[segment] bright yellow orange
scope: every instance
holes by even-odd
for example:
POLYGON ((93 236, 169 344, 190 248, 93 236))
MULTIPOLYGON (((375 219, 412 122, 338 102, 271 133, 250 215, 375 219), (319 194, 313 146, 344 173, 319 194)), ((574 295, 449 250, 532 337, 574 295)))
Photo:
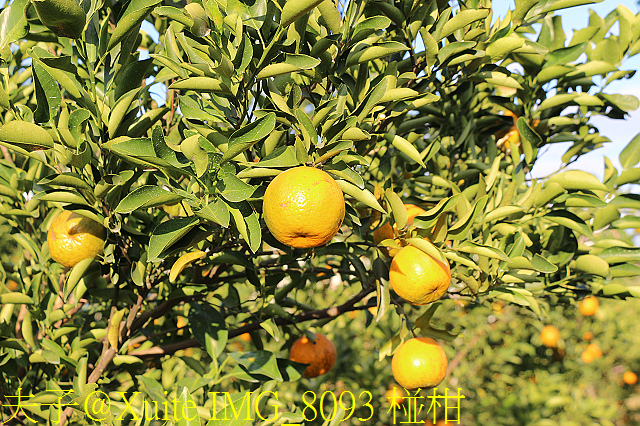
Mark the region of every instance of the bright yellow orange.
POLYGON ((440 299, 448 290, 451 279, 450 268, 448 262, 443 263, 413 246, 406 246, 400 250, 391 263, 389 274, 389 281, 394 291, 402 298, 415 305, 424 305, 440 299))
POLYGON ((82 260, 93 257, 102 252, 105 242, 106 234, 106 230, 102 225, 95 221, 73 212, 69 211, 63 211, 53 222, 48 232, 47 239, 50 253, 53 260, 67 267, 72 267, 82 260))
POLYGON ((338 231, 344 218, 345 212, 345 203, 342 191, 335 181, 328 173, 315 168, 303 166, 290 169, 277 175, 267 187, 264 197, 263 206, 263 212, 266 224, 273 236, 279 241, 289 246, 299 248, 308 248, 320 246, 329 242, 338 231))
POLYGON ((399 347, 393 356, 392 361, 392 371, 394 378, 399 385, 406 389, 429 388, 436 386, 443 380, 446 374, 448 360, 444 351, 433 338, 425 337, 419 337, 407 340, 399 347))
MULTIPOLYGON (((400 245, 400 240, 398 240, 399 233, 396 225, 391 226, 389 222, 386 222, 385 224, 373 232, 373 239, 375 244, 377 245, 381 242, 387 239, 396 239, 395 241, 400 245)), ((422 208, 411 204, 404 204, 407 211, 408 217, 406 227, 410 227, 413 223, 415 217, 425 212, 422 208)), ((398 253, 400 249, 385 247, 380 247, 379 250, 386 256, 390 258, 394 257, 398 253)))
POLYGON ((389 402, 392 407, 398 406, 402 404, 405 400, 407 393, 403 388, 394 383, 390 385, 385 393, 385 396, 389 402))
POLYGON ((444 426, 455 425, 460 426, 463 424, 455 422, 451 421, 446 421, 442 419, 436 421, 435 425, 433 424, 431 420, 427 419, 429 420, 425 420, 424 425, 432 426, 444 426))
POLYGON ((15 291, 19 288, 18 283, 13 280, 8 280, 6 283, 7 288, 11 291, 15 291))
POLYGON ((630 371, 626 371, 623 375, 623 381, 628 385, 633 385, 637 383, 638 379, 638 377, 636 373, 630 371))
POLYGON ((315 333, 316 338, 314 342, 310 341, 305 335, 295 341, 290 350, 289 359, 297 363, 309 364, 303 373, 303 377, 310 378, 317 377, 330 371, 333 367, 337 359, 337 352, 335 347, 331 341, 321 334, 315 333))
POLYGON ((590 351, 586 350, 582 352, 581 357, 582 361, 588 364, 592 362, 595 358, 593 354, 590 351))
POLYGON ((598 359, 602 358, 603 354, 602 350, 600 349, 598 345, 594 343, 590 343, 587 347, 587 351, 591 353, 593 355, 594 359, 598 359))
POLYGON ((542 329, 541 334, 541 338, 544 345, 549 348, 553 348, 557 347, 560 338, 560 334, 559 330, 555 327, 550 325, 547 325, 542 329))
POLYGON ((594 315, 597 311, 599 307, 599 302, 597 298, 593 296, 589 296, 579 302, 578 306, 581 313, 585 316, 590 316, 594 315))

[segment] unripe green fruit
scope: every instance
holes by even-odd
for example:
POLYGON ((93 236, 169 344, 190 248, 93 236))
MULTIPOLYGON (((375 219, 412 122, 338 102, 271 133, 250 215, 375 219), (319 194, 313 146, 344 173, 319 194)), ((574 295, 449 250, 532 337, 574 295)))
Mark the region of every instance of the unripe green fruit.
POLYGON ((75 0, 32 0, 39 18, 43 24, 58 36, 67 37, 76 39, 81 37, 86 21, 86 15, 79 3, 75 0))

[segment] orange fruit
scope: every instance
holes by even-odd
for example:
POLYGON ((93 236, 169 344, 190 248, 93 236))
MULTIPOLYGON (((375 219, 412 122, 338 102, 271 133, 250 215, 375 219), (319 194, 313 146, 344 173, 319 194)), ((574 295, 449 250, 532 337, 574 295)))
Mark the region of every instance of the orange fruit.
POLYGON ((590 316, 594 315, 597 311, 599 307, 599 302, 597 298, 593 296, 588 296, 578 303, 579 311, 585 316, 590 316))
POLYGON ((448 361, 445 352, 434 339, 427 337, 419 337, 407 340, 399 347, 393 356, 392 361, 392 371, 394 378, 399 385, 406 389, 427 388, 436 386, 445 378, 448 361))
POLYGON ((392 384, 387 388, 389 389, 385 392, 385 396, 389 402, 392 407, 401 405, 404 401, 407 395, 406 391, 396 384, 392 384))
POLYGON ((11 291, 16 291, 18 288, 19 287, 16 281, 12 280, 8 280, 6 283, 7 288, 11 291))
POLYGON ((587 351, 591 353, 594 357, 594 359, 597 359, 602 358, 603 354, 602 351, 597 344, 593 343, 592 343, 587 346, 587 351))
MULTIPOLYGON (((393 226, 387 221, 383 226, 373 231, 373 239, 375 244, 377 245, 381 242, 387 239, 394 239, 399 236, 399 232, 395 223, 393 226)), ((413 223, 415 217, 425 212, 422 208, 411 204, 404 204, 407 211, 408 217, 406 227, 410 227, 413 223)), ((379 248, 384 255, 390 258, 394 257, 399 251, 399 249, 384 247, 379 248)), ((400 244, 400 240, 396 239, 396 243, 400 244)))
POLYGON ((595 358, 593 354, 590 351, 586 350, 587 351, 583 351, 581 355, 581 359, 584 360, 582 361, 588 364, 592 362, 593 362, 594 358, 595 358))
POLYGON ((592 332, 588 331, 584 333, 582 337, 582 340, 586 342, 590 342, 593 338, 594 337, 592 332))
POLYGON ((443 419, 441 419, 436 421, 435 425, 433 424, 431 420, 425 420, 424 425, 435 426, 441 426, 456 425, 460 426, 462 424, 452 421, 446 421, 443 419))
POLYGON ((251 342, 252 340, 251 336, 247 331, 239 336, 240 340, 244 341, 245 342, 251 342))
POLYGON ((301 166, 282 172, 271 181, 265 192, 263 204, 263 212, 266 224, 273 236, 282 243, 292 247, 301 248, 308 248, 320 246, 329 242, 338 231, 345 216, 345 203, 342 191, 335 181, 327 172, 311 167, 301 166))
POLYGON ((309 364, 303 373, 303 377, 310 378, 317 377, 330 371, 333 367, 337 359, 337 352, 335 347, 331 341, 321 334, 315 333, 316 338, 313 342, 304 335, 295 341, 290 350, 289 360, 304 364, 309 364))
POLYGON ((425 305, 441 298, 448 290, 451 279, 451 274, 448 262, 443 263, 413 246, 406 246, 400 250, 391 262, 389 274, 389 281, 394 291, 402 298, 415 305, 425 305))
POLYGON ((553 348, 557 347, 558 342, 560 338, 560 334, 559 330, 555 327, 550 325, 547 325, 542 329, 541 334, 541 338, 544 345, 549 348, 553 348))
POLYGON ((623 382, 629 385, 633 385, 637 383, 638 377, 635 373, 630 371, 626 371, 623 375, 623 382))
POLYGON ((82 260, 93 257, 102 252, 105 243, 106 233, 106 229, 99 223, 74 212, 68 211, 63 211, 53 222, 48 232, 47 239, 50 254, 53 260, 67 267, 72 267, 82 260))

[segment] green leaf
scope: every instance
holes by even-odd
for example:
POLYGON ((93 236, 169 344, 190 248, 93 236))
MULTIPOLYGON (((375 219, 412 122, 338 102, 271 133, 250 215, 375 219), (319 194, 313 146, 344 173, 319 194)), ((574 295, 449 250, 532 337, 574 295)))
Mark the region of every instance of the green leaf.
POLYGON ((496 62, 502 60, 509 53, 523 46, 525 42, 525 39, 515 36, 506 37, 500 38, 496 40, 487 46, 486 51, 487 56, 491 57, 491 61, 496 62))
POLYGON ((46 123, 52 121, 57 114, 62 99, 60 90, 54 78, 41 66, 37 63, 33 63, 32 65, 37 107, 34 113, 34 119, 36 123, 46 123))
POLYGON ((151 262, 161 260, 159 256, 173 244, 188 233, 193 228, 198 225, 199 219, 196 217, 187 217, 185 218, 173 218, 159 224, 153 231, 149 240, 148 261, 151 262))
POLYGON ((255 165, 261 167, 293 167, 299 165, 296 155, 294 146, 284 146, 275 149, 272 153, 265 157, 255 165))
POLYGON ((276 356, 272 352, 262 351, 240 352, 232 352, 227 355, 244 367, 249 374, 257 374, 269 377, 270 378, 282 382, 283 378, 279 368, 276 356))
POLYGON ((285 4, 282 10, 281 19, 281 23, 282 27, 286 27, 305 14, 315 7, 319 5, 323 0, 288 0, 285 4))
POLYGON ((579 170, 569 170, 552 176, 549 180, 549 183, 554 183, 558 184, 563 188, 567 190, 607 190, 606 186, 593 175, 587 172, 579 170))
POLYGON ((196 215, 201 218, 218 224, 227 229, 230 219, 230 214, 229 209, 226 203, 221 200, 217 200, 210 203, 203 208, 195 212, 196 215))
POLYGON ((145 185, 135 189, 125 197, 118 205, 115 210, 116 213, 129 213, 137 209, 153 207, 167 204, 171 204, 182 200, 183 197, 175 193, 165 190, 158 186, 150 185, 145 185))
POLYGON ((383 42, 376 45, 370 46, 357 51, 353 51, 347 56, 346 67, 350 67, 354 65, 371 61, 376 59, 380 59, 399 52, 409 50, 406 46, 401 43, 394 41, 390 41, 386 42, 383 42))
POLYGON ((593 237, 592 231, 586 223, 580 218, 576 215, 568 211, 557 210, 546 214, 543 218, 552 222, 566 227, 588 237, 593 237))
POLYGON ((256 187, 246 183, 233 174, 223 174, 222 179, 218 181, 217 188, 221 196, 227 200, 233 202, 239 202, 244 201, 250 197, 255 191, 256 187))
POLYGON ((20 39, 27 35, 29 31, 29 26, 25 14, 25 9, 30 2, 30 0, 15 0, 4 7, 0 15, 0 51, 11 43, 20 39))
POLYGON ((486 257, 498 259, 504 261, 508 261, 509 257, 501 250, 491 246, 478 244, 468 241, 464 241, 457 247, 458 251, 466 253, 475 254, 486 257))
POLYGON ((365 189, 361 189, 354 185, 344 180, 336 180, 336 182, 345 194, 349 195, 357 200, 362 202, 368 206, 382 213, 387 213, 380 205, 373 194, 369 190, 365 189))
POLYGON ((447 237, 449 238, 458 240, 466 238, 467 233, 473 224, 477 216, 483 211, 486 204, 488 200, 488 196, 485 195, 478 200, 475 204, 473 208, 463 217, 458 219, 452 227, 448 230, 447 237))
POLYGON ((257 213, 256 213, 251 205, 246 200, 238 203, 232 202, 228 203, 230 214, 238 231, 248 244, 251 251, 255 253, 261 247, 261 230, 257 213))
POLYGON ((623 169, 627 169, 636 165, 640 162, 640 133, 638 133, 627 145, 621 152, 619 156, 619 160, 621 165, 622 165, 623 169))
POLYGON ((486 18, 490 13, 490 9, 468 9, 459 11, 455 16, 447 21, 442 28, 440 35, 441 39, 447 37, 457 30, 462 28, 476 21, 486 18))
POLYGON ((161 0, 131 0, 115 26, 115 30, 109 39, 105 54, 112 50, 115 46, 125 39, 131 32, 139 30, 141 24, 146 17, 161 0))
POLYGON ((222 314, 211 305, 199 302, 195 302, 191 306, 188 317, 189 327, 193 336, 197 339, 211 357, 215 359, 221 355, 226 345, 228 337, 228 331, 222 314))
POLYGON ((283 62, 270 64, 263 68, 256 76, 257 80, 268 78, 299 71, 312 69, 319 65, 322 62, 320 60, 307 55, 289 53, 283 62))
POLYGON ((38 181, 38 185, 64 186, 78 189, 91 190, 91 188, 87 182, 79 175, 77 173, 69 172, 63 172, 65 173, 50 175, 38 181))
POLYGON ((403 138, 397 135, 385 134, 384 136, 387 141, 391 143, 394 147, 404 154, 410 159, 420 165, 424 167, 425 166, 420 153, 410 142, 403 138))
POLYGON ((390 206, 394 221, 396 224, 398 229, 404 228, 407 223, 408 217, 407 210, 404 205, 400 197, 391 189, 387 189, 385 192, 385 197, 389 206, 390 206))
POLYGON ((441 200, 436 206, 424 213, 415 217, 414 220, 414 226, 424 229, 426 229, 434 225, 435 223, 442 214, 454 208, 462 196, 461 194, 457 194, 450 197, 441 200))
POLYGON ((418 238, 410 238, 406 240, 408 243, 434 258, 444 263, 447 261, 441 250, 426 239, 418 238))
POLYGON ((227 150, 222 157, 222 162, 227 161, 235 157, 249 148, 258 141, 268 136, 275 129, 276 117, 276 113, 270 112, 264 116, 236 131, 230 136, 229 143, 227 150))

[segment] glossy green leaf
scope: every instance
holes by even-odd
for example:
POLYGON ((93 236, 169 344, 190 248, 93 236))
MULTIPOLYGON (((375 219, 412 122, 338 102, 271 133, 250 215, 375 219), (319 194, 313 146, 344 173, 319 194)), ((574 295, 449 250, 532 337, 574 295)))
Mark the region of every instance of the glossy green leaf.
POLYGON ((149 240, 148 261, 152 262, 161 260, 160 255, 169 248, 198 224, 199 220, 197 217, 188 217, 184 218, 173 218, 161 223, 154 228, 149 240))
POLYGON ((183 197, 175 193, 165 190, 158 186, 144 185, 136 189, 127 195, 118 205, 115 210, 118 213, 122 214, 131 212, 138 209, 158 206, 166 204, 171 204, 183 199, 183 197))

